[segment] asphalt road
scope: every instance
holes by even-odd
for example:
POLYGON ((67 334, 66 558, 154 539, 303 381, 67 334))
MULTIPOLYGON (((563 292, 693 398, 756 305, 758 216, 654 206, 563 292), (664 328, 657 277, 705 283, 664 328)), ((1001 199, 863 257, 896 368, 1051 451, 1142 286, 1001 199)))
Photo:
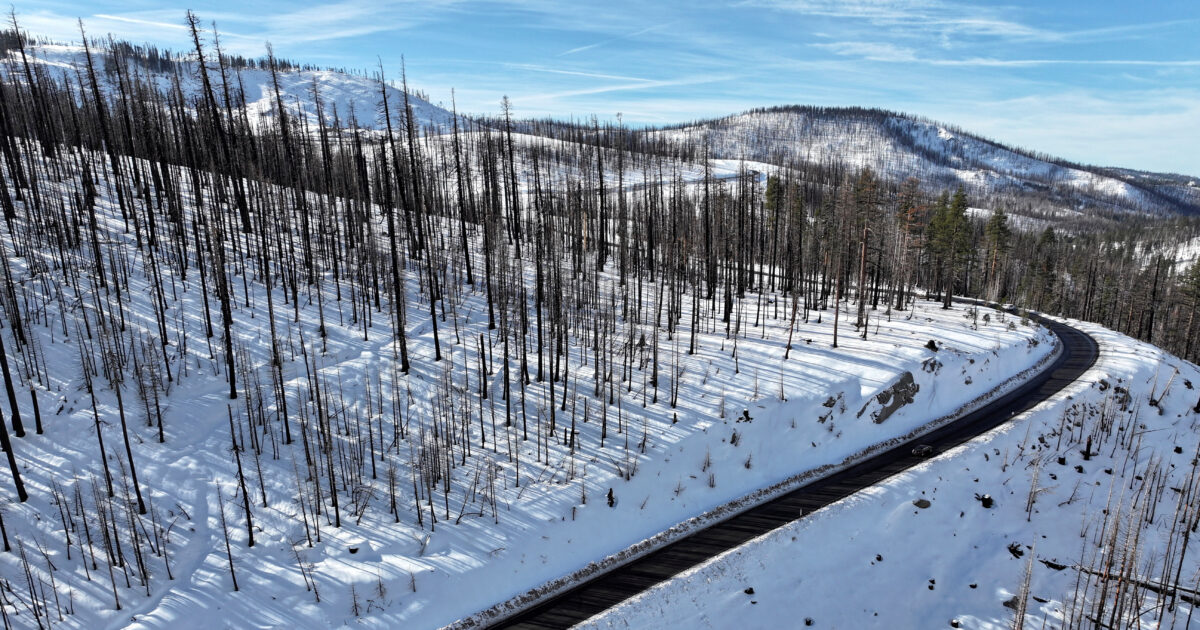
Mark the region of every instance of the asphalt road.
POLYGON ((1070 326, 1047 320, 1040 320, 1062 340, 1063 352, 1052 364, 1017 388, 983 407, 909 443, 900 445, 844 470, 739 513, 580 584, 548 600, 490 626, 494 628, 517 628, 526 629, 567 628, 717 555, 905 470, 936 454, 958 445, 999 425, 1045 400, 1076 380, 1094 364, 1098 356, 1098 346, 1092 337, 1070 326), (923 448, 924 456, 912 454, 915 446, 932 446, 932 453, 923 448))

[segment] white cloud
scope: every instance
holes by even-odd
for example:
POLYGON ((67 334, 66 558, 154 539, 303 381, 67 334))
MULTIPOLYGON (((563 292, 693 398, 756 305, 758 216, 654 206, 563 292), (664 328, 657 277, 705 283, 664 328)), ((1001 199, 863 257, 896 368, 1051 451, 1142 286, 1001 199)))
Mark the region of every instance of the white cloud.
POLYGON ((593 49, 612 43, 637 37, 641 35, 669 27, 673 22, 656 24, 630 33, 594 43, 570 49, 559 54, 559 56, 566 56, 593 49))
POLYGON ((505 64, 505 66, 512 69, 562 75, 625 81, 652 82, 652 79, 621 75, 570 70, 566 69, 553 68, 536 64, 505 64))
POLYGON ((1058 37, 1056 33, 999 17, 995 10, 975 4, 962 5, 936 0, 745 0, 744 6, 754 6, 815 16, 859 20, 905 28, 911 33, 926 33, 935 32, 943 35, 990 36, 1009 38, 1025 38, 1052 39, 1058 37))
POLYGON ((107 20, 130 23, 145 26, 166 30, 187 30, 187 27, 181 23, 172 23, 129 17, 104 14, 94 14, 91 19, 107 20))
POLYGON ((917 61, 916 53, 913 49, 883 42, 870 42, 846 41, 824 44, 811 44, 812 47, 827 50, 841 56, 851 56, 874 61, 896 62, 917 61))
POLYGON ((867 22, 879 26, 887 26, 894 36, 917 38, 927 42, 937 41, 945 47, 970 38, 995 38, 1007 41, 1062 43, 1086 41, 1104 41, 1140 35, 1148 31, 1200 21, 1194 18, 1143 23, 1133 23, 1086 29, 1066 30, 1037 27, 1011 16, 1016 10, 1003 5, 991 6, 976 2, 954 2, 946 0, 743 0, 742 5, 790 12, 806 15, 867 22))
POLYGON ((687 77, 676 79, 652 81, 639 80, 629 83, 602 86, 557 92, 525 95, 522 98, 528 101, 537 102, 553 101, 580 96, 638 90, 645 90, 666 87, 712 83, 729 80, 734 77, 705 75, 703 76, 687 77))
POLYGON ((833 17, 867 19, 903 19, 912 17, 915 13, 924 13, 944 5, 936 0, 746 0, 740 4, 747 6, 757 6, 806 14, 833 17))

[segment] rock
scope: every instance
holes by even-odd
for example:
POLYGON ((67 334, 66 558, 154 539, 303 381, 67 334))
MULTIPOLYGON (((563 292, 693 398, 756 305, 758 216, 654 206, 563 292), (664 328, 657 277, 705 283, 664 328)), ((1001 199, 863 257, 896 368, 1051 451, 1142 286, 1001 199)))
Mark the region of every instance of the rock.
POLYGON ((925 347, 930 350, 936 352, 940 350, 935 340, 930 339, 926 345, 925 343, 925 347))
POLYGON ((1128 389, 1120 386, 1115 386, 1113 389, 1115 396, 1114 401, 1118 406, 1121 411, 1128 411, 1130 403, 1132 402, 1132 397, 1128 389))
MULTIPOLYGON (((912 403, 916 394, 919 390, 920 386, 916 384, 912 373, 907 371, 899 377, 897 381, 874 397, 873 401, 881 407, 871 412, 871 418, 877 424, 881 424, 902 407, 912 403)), ((873 403, 870 399, 858 413, 858 417, 862 417, 867 410, 873 403)))
POLYGON ((917 507, 921 509, 926 509, 931 506, 931 502, 923 498, 921 498, 914 501, 913 500, 913 504, 917 507))
POLYGON ((756 593, 753 587, 746 587, 748 588, 744 589, 744 593, 748 595, 752 595, 756 593))

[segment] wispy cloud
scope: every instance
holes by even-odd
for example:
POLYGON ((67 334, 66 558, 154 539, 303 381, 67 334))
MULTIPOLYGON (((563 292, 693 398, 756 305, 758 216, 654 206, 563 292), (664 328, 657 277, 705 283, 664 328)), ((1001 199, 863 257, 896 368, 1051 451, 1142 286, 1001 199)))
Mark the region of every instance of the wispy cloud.
POLYGON ((753 6, 814 16, 870 21, 877 24, 902 25, 924 31, 938 31, 944 34, 1031 38, 1043 38, 1056 36, 1053 32, 1027 25, 1020 22, 999 17, 994 10, 973 4, 964 6, 938 0, 744 0, 742 6, 753 6))
POLYGON ((507 67, 520 70, 524 70, 543 73, 613 80, 644 82, 651 83, 655 81, 651 79, 630 76, 571 70, 553 68, 535 64, 503 64, 507 67))
POLYGON ((180 23, 172 23, 142 19, 132 17, 104 14, 95 14, 91 17, 99 19, 115 21, 148 26, 164 29, 183 30, 187 30, 187 27, 180 23))
POLYGON ((741 6, 757 6, 806 14, 833 17, 868 19, 901 19, 909 17, 918 12, 923 13, 945 5, 935 0, 743 0, 741 6))
POLYGON ((101 37, 109 34, 136 42, 151 42, 161 44, 165 42, 182 42, 181 33, 185 28, 183 24, 184 11, 167 15, 159 11, 134 12, 122 15, 99 13, 64 14, 50 10, 22 11, 18 9, 16 15, 20 29, 63 43, 78 42, 80 37, 79 23, 81 19, 89 37, 101 37))
POLYGON ((549 93, 524 95, 522 98, 535 101, 555 100, 579 96, 638 90, 646 90, 667 87, 713 83, 731 80, 736 77, 728 76, 698 76, 675 79, 650 81, 640 80, 630 83, 611 85, 549 93))
POLYGON ((827 50, 837 55, 850 56, 873 61, 898 62, 917 61, 916 51, 910 48, 898 46, 891 43, 875 42, 845 41, 823 44, 810 44, 814 48, 827 50))
POLYGON ((1200 23, 1200 18, 1171 20, 1129 24, 1076 30, 1072 31, 1065 31, 1058 34, 1061 42, 1100 41, 1133 37, 1144 37, 1148 32, 1180 26, 1192 25, 1200 23))
MULTIPOLYGON (((316 4, 288 11, 263 14, 256 11, 225 8, 197 11, 204 27, 215 21, 222 37, 240 40, 229 44, 230 51, 245 54, 262 55, 264 43, 269 41, 279 48, 297 48, 306 44, 351 39, 381 33, 402 31, 420 26, 445 15, 446 10, 462 0, 402 0, 379 3, 372 0, 344 0, 337 2, 316 4)), ((178 39, 178 31, 186 30, 184 23, 185 8, 139 11, 98 13, 81 16, 89 33, 113 33, 125 38, 160 41, 178 39)), ((39 10, 27 15, 18 15, 24 27, 61 38, 73 31, 62 24, 75 25, 75 18, 39 10)), ((72 40, 78 39, 78 31, 74 28, 72 40)))
POLYGON ((256 14, 226 14, 222 21, 249 27, 263 40, 268 40, 278 46, 299 46, 318 42, 353 39, 375 34, 403 31, 417 27, 437 18, 453 2, 432 0, 424 3, 402 1, 380 2, 369 0, 344 0, 339 2, 315 4, 290 11, 271 13, 264 16, 256 14))
POLYGON ((923 63, 944 66, 989 67, 1026 67, 1055 65, 1078 66, 1130 66, 1175 68, 1200 67, 1200 60, 1132 60, 1110 59, 1012 59, 971 58, 967 59, 951 59, 941 60, 933 59, 917 60, 923 63))
POLYGON ((901 29, 895 35, 937 35, 944 45, 951 38, 985 37, 1016 41, 1062 43, 1110 39, 1134 36, 1158 29, 1200 22, 1197 18, 1138 23, 1074 30, 1053 29, 1032 25, 1009 15, 1014 11, 1006 6, 988 6, 973 2, 953 2, 946 0, 743 0, 742 5, 837 19, 862 21, 901 29))
POLYGON ((1068 66, 1112 66, 1173 67, 1185 68, 1190 67, 1200 67, 1200 60, 1189 59, 1179 60, 1109 59, 1009 59, 978 57, 955 59, 922 57, 912 48, 881 42, 844 41, 809 45, 813 48, 826 50, 840 56, 845 56, 867 61, 902 63, 914 63, 934 66, 957 67, 1029 67, 1059 65, 1068 66))
POLYGON ((559 54, 558 56, 567 56, 593 49, 623 40, 631 39, 644 34, 663 29, 674 23, 673 22, 653 25, 627 34, 611 38, 598 42, 570 49, 559 54))

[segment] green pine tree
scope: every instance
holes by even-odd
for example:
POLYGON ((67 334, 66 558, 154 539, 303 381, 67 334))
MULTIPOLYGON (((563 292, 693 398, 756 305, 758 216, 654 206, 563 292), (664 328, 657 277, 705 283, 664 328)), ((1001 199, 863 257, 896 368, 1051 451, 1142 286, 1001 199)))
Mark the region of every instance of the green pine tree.
POLYGON ((943 308, 950 309, 955 280, 964 268, 972 246, 972 237, 970 223, 966 215, 967 201, 964 189, 960 186, 951 198, 948 192, 943 192, 936 204, 928 230, 930 243, 940 274, 943 308))
POLYGON ((989 288, 991 300, 1002 300, 1003 294, 999 271, 1001 257, 1007 254, 1011 246, 1011 231, 1008 225, 1008 218, 1003 209, 997 209, 990 218, 985 229, 985 234, 988 246, 988 266, 986 272, 986 284, 989 288))

